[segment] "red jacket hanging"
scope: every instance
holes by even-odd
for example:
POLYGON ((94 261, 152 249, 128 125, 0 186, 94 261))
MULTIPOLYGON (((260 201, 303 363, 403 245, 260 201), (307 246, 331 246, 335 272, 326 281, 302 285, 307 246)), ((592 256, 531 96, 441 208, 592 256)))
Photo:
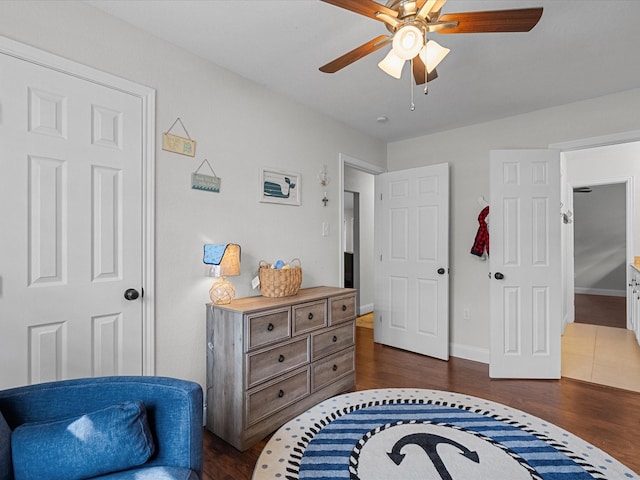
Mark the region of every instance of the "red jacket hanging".
POLYGON ((474 242, 473 246, 470 253, 482 257, 483 255, 486 248, 487 255, 489 255, 489 234, 485 218, 489 215, 489 206, 486 206, 480 213, 478 217, 479 226, 474 242))

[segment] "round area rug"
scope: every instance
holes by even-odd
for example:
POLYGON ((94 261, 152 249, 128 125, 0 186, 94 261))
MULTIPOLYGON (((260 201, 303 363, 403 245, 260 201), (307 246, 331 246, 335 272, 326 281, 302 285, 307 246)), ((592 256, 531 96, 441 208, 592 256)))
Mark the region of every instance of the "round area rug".
POLYGON ((535 480, 640 479, 636 474, 601 450, 553 424, 510 407, 476 397, 448 392, 418 389, 380 389, 355 392, 334 397, 319 404, 281 427, 267 443, 256 464, 252 480, 338 480, 412 480, 535 480))

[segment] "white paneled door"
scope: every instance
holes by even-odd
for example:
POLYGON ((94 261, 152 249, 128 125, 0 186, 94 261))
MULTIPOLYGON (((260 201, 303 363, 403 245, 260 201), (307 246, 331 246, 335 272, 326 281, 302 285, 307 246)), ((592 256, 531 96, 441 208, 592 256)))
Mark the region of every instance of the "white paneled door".
POLYGON ((449 299, 448 250, 449 210, 449 166, 445 163, 376 175, 376 247, 378 268, 376 273, 375 314, 374 338, 376 342, 443 359, 449 359, 449 299))
POLYGON ((491 152, 490 163, 490 340, 490 377, 495 378, 532 378, 549 379, 560 378, 561 355, 560 344, 562 318, 560 182, 560 153, 554 150, 500 150, 491 152))
POLYGON ((142 374, 142 298, 127 300, 124 292, 131 288, 141 294, 142 278, 142 113, 141 98, 58 71, 0 53, 0 331, 0 388, 77 377, 123 374, 142 374))

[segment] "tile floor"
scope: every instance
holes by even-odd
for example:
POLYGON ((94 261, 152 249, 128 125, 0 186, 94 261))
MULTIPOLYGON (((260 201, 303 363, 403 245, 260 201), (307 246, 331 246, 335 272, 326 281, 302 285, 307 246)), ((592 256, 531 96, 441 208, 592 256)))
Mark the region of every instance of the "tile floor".
POLYGON ((562 338, 562 376, 604 385, 640 392, 640 347, 633 333, 627 329, 576 323, 569 323, 562 338))

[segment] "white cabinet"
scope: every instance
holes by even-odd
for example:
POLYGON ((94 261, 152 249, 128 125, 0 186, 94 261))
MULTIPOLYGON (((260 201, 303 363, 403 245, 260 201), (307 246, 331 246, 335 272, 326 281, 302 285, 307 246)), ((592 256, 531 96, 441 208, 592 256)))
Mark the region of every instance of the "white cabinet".
POLYGON ((630 281, 628 286, 627 299, 627 307, 630 314, 631 325, 630 326, 631 330, 635 333, 638 343, 640 343, 640 271, 635 266, 630 265, 629 269, 630 269, 629 275, 630 281))

